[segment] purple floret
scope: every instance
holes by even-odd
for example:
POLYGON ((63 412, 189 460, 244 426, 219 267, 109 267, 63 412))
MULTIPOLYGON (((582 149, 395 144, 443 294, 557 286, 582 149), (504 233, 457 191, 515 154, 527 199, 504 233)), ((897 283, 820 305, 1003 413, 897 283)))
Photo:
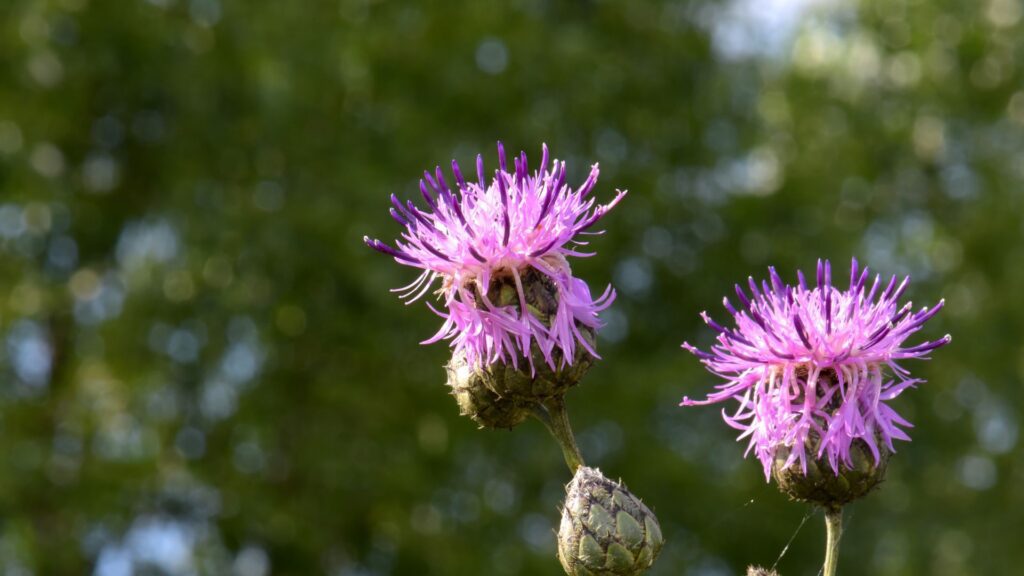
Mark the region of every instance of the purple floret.
POLYGON ((393 257, 398 263, 424 270, 413 283, 396 291, 411 304, 440 283, 438 293, 443 300, 443 309, 428 306, 445 320, 440 330, 423 344, 450 338, 453 350, 464 353, 469 364, 484 365, 503 360, 515 364, 524 356, 532 363, 531 346, 536 343, 547 364, 556 369, 553 350, 561 350, 561 363, 572 363, 577 344, 596 357, 597 353, 581 334, 580 326, 600 328, 599 312, 610 306, 616 294, 610 286, 595 300, 585 282, 573 276, 566 257, 594 255, 578 250, 587 244, 576 236, 601 233, 588 230, 627 193, 619 190, 610 203, 600 206, 590 194, 599 176, 598 165, 593 165, 586 181, 575 190, 566 184, 566 162, 555 159, 549 168, 549 153, 545 144, 539 169, 530 173, 525 152, 513 159, 513 169, 509 172, 503 147, 498 143, 499 166, 489 184, 486 180, 482 156, 476 156, 476 181, 466 181, 456 161, 451 162, 455 186, 449 186, 440 167, 424 173, 420 189, 426 209, 392 195, 391 216, 405 228, 392 247, 376 239, 363 238, 371 248, 393 257), (548 277, 557 291, 557 309, 551 317, 542 319, 529 311, 521 277, 530 267, 548 277), (519 306, 496 304, 486 296, 493 280, 511 277, 518 293, 519 306))
POLYGON ((885 403, 923 380, 914 378, 896 362, 910 358, 925 358, 933 350, 949 342, 950 336, 904 348, 902 343, 943 307, 944 301, 913 314, 911 302, 901 306, 897 303, 909 283, 909 277, 898 284, 895 276, 883 287, 877 274, 868 288, 868 269, 859 270, 857 260, 853 258, 848 289, 842 290, 832 285, 830 263, 818 260, 816 288, 808 289, 800 271, 796 287, 786 284, 770 266, 770 280, 759 285, 750 277, 747 290, 737 284, 735 290, 741 306, 735 308, 727 296, 723 304, 734 319, 735 327, 723 327, 702 312, 702 319, 719 334, 708 353, 685 342, 682 347, 696 355, 710 372, 727 380, 702 402, 683 397, 682 406, 711 404, 736 399, 740 405, 733 414, 722 411, 727 424, 743 432, 738 439, 750 437, 747 453, 754 451, 769 478, 776 451, 781 447, 791 448, 785 467, 798 461, 806 473, 808 455, 805 449, 812 433, 820 442, 815 459, 825 456, 836 474, 841 463, 851 467, 850 447, 858 438, 867 444, 877 463, 880 459, 879 438, 891 452, 893 439, 911 440, 902 428, 913 426, 885 403))

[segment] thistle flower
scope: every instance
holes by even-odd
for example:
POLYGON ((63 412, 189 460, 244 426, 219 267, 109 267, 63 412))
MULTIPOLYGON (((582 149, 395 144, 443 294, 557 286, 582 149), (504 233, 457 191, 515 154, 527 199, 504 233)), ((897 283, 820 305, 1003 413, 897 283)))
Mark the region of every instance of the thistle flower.
POLYGON ((442 309, 427 305, 445 321, 439 331, 423 344, 450 338, 453 351, 472 366, 479 367, 501 361, 517 365, 522 358, 534 369, 533 348, 551 369, 575 362, 579 346, 596 358, 598 353, 583 332, 601 327, 597 314, 610 305, 616 295, 610 286, 596 299, 585 282, 573 276, 566 257, 593 255, 579 251, 586 244, 579 235, 600 233, 589 231, 599 219, 622 199, 626 192, 619 191, 609 204, 599 205, 590 195, 599 175, 596 163, 585 182, 575 191, 566 184, 566 162, 554 160, 549 168, 549 153, 545 144, 539 169, 531 172, 524 152, 514 159, 513 171, 508 170, 504 148, 498 143, 499 168, 487 184, 482 156, 476 156, 476 182, 466 180, 455 160, 451 164, 455 187, 450 187, 439 166, 419 182, 426 209, 392 195, 391 216, 406 228, 392 246, 364 236, 364 240, 370 247, 393 257, 397 263, 423 270, 414 282, 398 291, 410 304, 440 284, 438 292, 444 304, 442 309), (531 304, 533 287, 524 284, 524 276, 534 270, 552 287, 551 310, 544 311, 531 304))
MULTIPOLYGON (((867 473, 867 479, 854 476, 842 479, 842 485, 862 481, 865 491, 878 482, 894 440, 911 440, 903 428, 912 426, 886 403, 921 382, 899 364, 902 360, 916 358, 926 359, 931 351, 951 341, 949 336, 907 347, 903 343, 943 307, 944 301, 914 313, 911 302, 901 306, 897 303, 908 285, 909 277, 898 284, 895 275, 883 289, 878 275, 868 289, 868 268, 861 270, 853 258, 848 289, 842 290, 832 284, 830 262, 818 260, 816 288, 809 289, 800 271, 796 287, 785 284, 773 268, 769 268, 771 283, 748 280, 749 294, 739 284, 734 288, 742 306, 736 309, 726 297, 723 304, 734 319, 735 327, 724 327, 702 312, 703 320, 720 334, 708 353, 684 342, 683 347, 700 358, 709 371, 727 380, 702 402, 683 397, 682 406, 703 405, 735 399, 740 405, 732 415, 723 411, 725 423, 741 431, 740 439, 749 438, 748 454, 752 449, 763 465, 767 480, 774 465, 777 477, 797 466, 804 476, 816 475, 827 466, 835 476, 848 471, 867 473)), ((830 506, 841 505, 850 494, 824 494, 830 506)), ((810 494, 791 494, 795 497, 813 499, 810 494)))
POLYGON ((664 543, 658 520, 649 509, 620 482, 611 482, 598 469, 581 466, 568 486, 558 537, 558 556, 567 574, 571 576, 639 576, 652 565, 664 543))

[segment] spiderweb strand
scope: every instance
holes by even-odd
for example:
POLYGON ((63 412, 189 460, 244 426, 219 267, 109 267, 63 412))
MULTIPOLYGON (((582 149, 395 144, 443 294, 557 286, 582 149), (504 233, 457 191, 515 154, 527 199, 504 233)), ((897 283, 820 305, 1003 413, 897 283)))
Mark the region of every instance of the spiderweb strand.
MULTIPOLYGON (((778 564, 788 551, 791 545, 809 518, 814 515, 817 510, 813 509, 807 512, 783 548, 776 560, 770 568, 774 571, 778 564)), ((819 576, 821 573, 819 569, 819 576)))

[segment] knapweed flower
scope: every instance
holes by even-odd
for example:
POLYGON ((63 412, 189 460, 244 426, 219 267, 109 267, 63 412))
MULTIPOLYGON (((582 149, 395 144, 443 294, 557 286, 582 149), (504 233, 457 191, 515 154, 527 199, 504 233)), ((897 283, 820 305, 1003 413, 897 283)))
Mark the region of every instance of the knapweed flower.
POLYGON ((609 204, 601 205, 590 195, 598 178, 598 165, 593 165, 586 181, 575 190, 566 184, 566 162, 554 160, 549 167, 549 153, 545 144, 539 169, 530 172, 525 152, 514 158, 511 172, 508 168, 504 148, 498 143, 499 168, 487 183, 482 156, 476 156, 476 181, 467 180, 454 160, 451 165, 454 187, 449 185, 439 166, 433 174, 425 172, 420 184, 423 206, 392 196, 391 216, 406 229, 392 246, 375 239, 363 238, 370 247, 393 257, 398 263, 423 270, 415 282, 397 291, 411 303, 438 285, 443 307, 428 306, 445 321, 439 331, 423 344, 450 338, 454 353, 475 368, 501 361, 517 365, 524 356, 532 369, 534 348, 547 365, 572 364, 580 346, 596 358, 596 351, 583 332, 600 328, 598 313, 610 305, 615 295, 610 286, 596 299, 585 282, 573 276, 566 257, 593 255, 579 251, 586 244, 579 235, 592 234, 593 225, 626 194, 620 190, 609 204))
POLYGON ((862 469, 869 454, 879 466, 891 450, 893 439, 910 440, 903 428, 912 426, 886 403, 920 382, 898 363, 905 359, 926 358, 931 351, 949 342, 950 336, 906 347, 903 343, 943 307, 943 301, 914 313, 910 302, 902 306, 897 303, 907 287, 909 277, 898 283, 895 275, 884 287, 877 275, 868 287, 869 269, 859 270, 856 258, 851 267, 849 287, 843 291, 832 284, 830 263, 818 260, 816 288, 808 288, 800 271, 797 286, 785 284, 773 268, 769 268, 771 282, 748 280, 749 294, 739 284, 734 287, 741 306, 736 308, 726 296, 723 304, 734 319, 734 327, 724 327, 702 312, 703 320, 719 334, 709 353, 684 342, 683 347, 700 358, 709 371, 727 380, 702 402, 684 398, 681 405, 700 405, 736 400, 740 406, 731 414, 723 410, 724 421, 741 432, 740 439, 749 437, 748 453, 753 449, 769 478, 773 465, 788 469, 793 464, 808 475, 808 459, 813 469, 829 465, 836 476, 842 469, 862 469))

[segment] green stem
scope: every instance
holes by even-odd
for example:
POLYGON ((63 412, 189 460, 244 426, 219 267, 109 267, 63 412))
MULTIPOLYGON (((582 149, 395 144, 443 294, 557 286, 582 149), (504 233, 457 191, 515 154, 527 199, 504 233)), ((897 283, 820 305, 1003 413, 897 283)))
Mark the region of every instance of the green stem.
POLYGON ((532 414, 542 422, 561 447, 565 461, 573 475, 579 467, 585 465, 574 438, 563 398, 552 398, 539 405, 533 405, 532 414))
POLYGON ((826 552, 823 570, 823 576, 836 576, 837 572, 839 544, 842 534, 842 507, 826 509, 825 516, 827 535, 826 552))

